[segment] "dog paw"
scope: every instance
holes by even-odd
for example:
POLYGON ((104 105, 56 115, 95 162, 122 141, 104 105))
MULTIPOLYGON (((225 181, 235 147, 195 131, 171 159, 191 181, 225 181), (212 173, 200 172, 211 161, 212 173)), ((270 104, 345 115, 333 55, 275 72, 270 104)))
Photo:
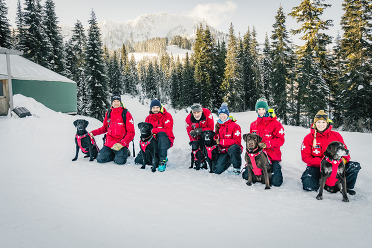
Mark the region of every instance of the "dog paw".
POLYGON ((265 189, 265 190, 270 189, 272 188, 270 186, 266 186, 265 189))
POLYGON ((72 161, 76 161, 77 159, 78 158, 73 158, 72 161))
POLYGON ((156 172, 156 166, 152 166, 151 170, 152 172, 156 172))
POLYGON ((245 183, 249 186, 252 186, 252 183, 250 182, 245 183))
POLYGON ((349 199, 347 198, 343 198, 343 200, 341 201, 345 202, 349 202, 349 199))
POLYGON ((192 165, 188 168, 191 169, 193 168, 193 165, 192 165))
POLYGON ((315 198, 318 200, 323 200, 323 196, 319 195, 315 198))
POLYGON ((91 162, 95 160, 93 159, 88 160, 91 162))
POLYGON ((146 166, 144 165, 142 165, 140 169, 145 169, 146 166))

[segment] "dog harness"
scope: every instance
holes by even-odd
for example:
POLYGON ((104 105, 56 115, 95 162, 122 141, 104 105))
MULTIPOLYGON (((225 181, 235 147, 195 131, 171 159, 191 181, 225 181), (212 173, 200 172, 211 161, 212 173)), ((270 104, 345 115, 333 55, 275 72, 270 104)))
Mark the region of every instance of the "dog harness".
POLYGON ((205 147, 207 151, 207 154, 208 158, 212 160, 212 153, 215 148, 217 148, 217 145, 215 145, 210 147, 206 146, 205 147))
MULTIPOLYGON (((332 170, 331 175, 327 178, 326 183, 326 185, 331 186, 335 186, 335 185, 338 180, 336 177, 337 176, 337 172, 339 164, 342 162, 342 158, 339 160, 332 160, 329 158, 325 156, 324 159, 332 165, 332 170)), ((320 169, 321 171, 321 166, 320 169)))
POLYGON ((153 137, 152 135, 151 137, 148 141, 144 142, 145 141, 140 140, 140 146, 143 152, 145 152, 147 146, 150 144, 153 137))
MULTIPOLYGON (((254 175, 259 176, 263 175, 262 174, 262 169, 257 167, 256 160, 255 162, 255 157, 256 157, 262 153, 262 152, 266 155, 266 159, 267 157, 269 163, 271 163, 265 151, 262 151, 256 153, 249 153, 247 150, 246 154, 247 153, 249 157, 252 164, 253 169, 252 170, 254 174, 254 175)), ((257 147, 253 152, 258 149, 257 147)), ((247 165, 246 163, 245 168, 247 165)))
MULTIPOLYGON (((198 160, 196 156, 196 155, 198 151, 202 152, 200 148, 196 149, 198 150, 192 151, 192 152, 194 156, 194 161, 197 161, 198 160)), ((203 158, 201 162, 205 161, 204 160, 203 158)))
POLYGON ((76 137, 78 145, 82 151, 83 153, 87 154, 89 153, 89 149, 88 151, 84 148, 82 147, 81 140, 87 136, 87 135, 89 136, 93 147, 95 147, 99 152, 99 149, 97 145, 96 144, 95 139, 88 134, 86 134, 81 136, 77 135, 76 136, 76 137))

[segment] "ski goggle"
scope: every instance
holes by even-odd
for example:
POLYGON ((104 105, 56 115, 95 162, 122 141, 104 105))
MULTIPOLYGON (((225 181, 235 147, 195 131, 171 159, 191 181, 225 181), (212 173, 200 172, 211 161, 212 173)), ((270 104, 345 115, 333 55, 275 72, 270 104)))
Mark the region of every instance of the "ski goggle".
POLYGON ((328 115, 316 115, 315 118, 323 118, 327 120, 328 119, 328 115))
POLYGON ((191 110, 194 112, 198 112, 202 110, 202 108, 200 104, 196 104, 192 106, 191 105, 191 110))

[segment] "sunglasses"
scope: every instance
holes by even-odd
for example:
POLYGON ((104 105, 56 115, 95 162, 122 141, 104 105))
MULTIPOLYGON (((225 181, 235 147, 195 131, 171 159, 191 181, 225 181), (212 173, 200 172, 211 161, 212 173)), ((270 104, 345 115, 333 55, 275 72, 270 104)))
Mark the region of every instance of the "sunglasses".
POLYGON ((201 105, 197 104, 199 105, 195 105, 191 106, 191 108, 192 110, 201 108, 201 105))
POLYGON ((328 115, 317 115, 314 117, 318 118, 322 118, 327 119, 328 117, 328 115))

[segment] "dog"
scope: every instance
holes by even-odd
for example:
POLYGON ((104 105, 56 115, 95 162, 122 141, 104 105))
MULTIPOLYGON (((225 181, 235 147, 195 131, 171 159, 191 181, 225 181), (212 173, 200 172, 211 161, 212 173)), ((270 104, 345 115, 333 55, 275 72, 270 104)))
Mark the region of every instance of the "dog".
POLYGON ((323 199, 323 191, 325 187, 328 192, 334 193, 341 190, 342 192, 344 202, 349 202, 347 194, 346 182, 345 169, 345 165, 342 157, 348 155, 349 151, 345 148, 344 144, 338 141, 332 141, 327 147, 323 158, 321 162, 321 172, 320 187, 318 195, 317 194, 316 199, 321 200, 323 199))
POLYGON ((140 147, 142 158, 142 165, 141 169, 145 169, 146 165, 152 165, 152 172, 155 172, 159 164, 159 156, 157 146, 157 142, 154 136, 151 132, 153 128, 153 125, 149 123, 143 122, 142 122, 138 124, 138 128, 139 128, 141 133, 140 138, 140 147))
POLYGON ((196 170, 200 170, 202 164, 203 164, 203 168, 207 169, 205 162, 203 159, 204 156, 201 147, 203 146, 201 141, 190 141, 189 144, 192 148, 191 157, 191 164, 189 168, 190 169, 194 168, 196 170), (195 164, 195 168, 194 166, 195 164))
POLYGON ((215 132, 210 130, 206 130, 201 133, 202 143, 203 144, 202 149, 202 153, 204 154, 207 165, 208 163, 209 168, 209 172, 212 173, 215 171, 218 157, 218 146, 215 140, 214 141, 215 132))
POLYGON ((77 130, 76 133, 75 138, 76 150, 76 154, 72 161, 76 161, 78 157, 79 150, 80 150, 85 154, 86 154, 85 158, 90 156, 90 161, 92 161, 97 158, 98 153, 99 149, 93 137, 90 136, 86 130, 87 127, 89 123, 87 120, 82 119, 78 119, 73 122, 73 123, 77 130))
POLYGON ((252 183, 258 182, 265 183, 265 189, 270 189, 270 185, 272 174, 272 168, 266 153, 264 153, 262 148, 258 145, 262 140, 262 138, 255 134, 248 133, 243 135, 243 139, 246 143, 246 149, 245 160, 247 164, 246 168, 248 171, 248 182, 246 183, 249 187, 252 183))

